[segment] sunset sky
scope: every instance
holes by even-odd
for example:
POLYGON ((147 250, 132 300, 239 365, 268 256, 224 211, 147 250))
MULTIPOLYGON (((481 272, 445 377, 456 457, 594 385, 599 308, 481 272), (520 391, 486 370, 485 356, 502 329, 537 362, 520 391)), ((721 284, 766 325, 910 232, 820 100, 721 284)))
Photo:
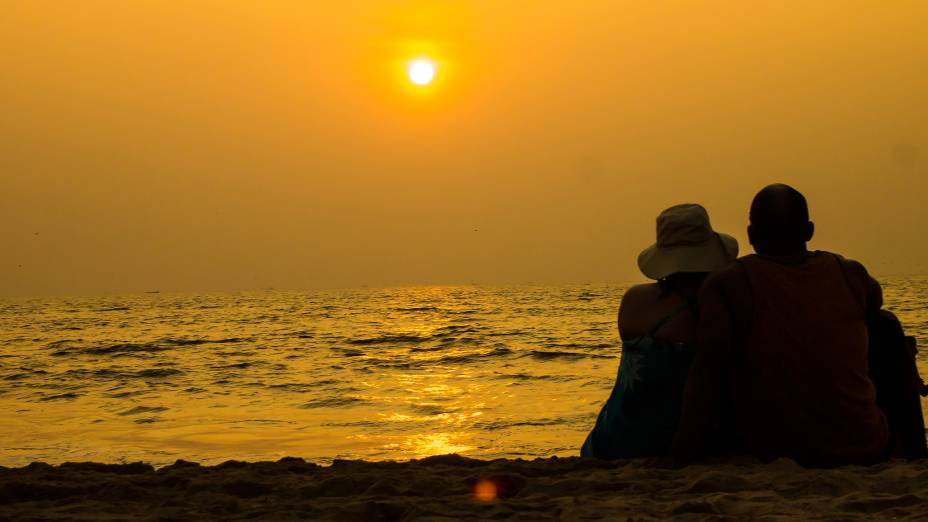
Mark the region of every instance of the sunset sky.
POLYGON ((738 237, 746 254, 747 208, 754 193, 769 182, 789 182, 807 195, 819 235, 812 245, 860 259, 876 274, 928 273, 928 211, 928 2, 914 1, 480 1, 10 0, 3 2, 0 35, 0 295, 339 287, 363 285, 615 281, 638 280, 636 254, 654 240, 654 220, 661 208, 693 201, 707 206, 715 227, 738 237), (407 68, 413 59, 427 59, 436 66, 431 84, 411 83, 407 68))

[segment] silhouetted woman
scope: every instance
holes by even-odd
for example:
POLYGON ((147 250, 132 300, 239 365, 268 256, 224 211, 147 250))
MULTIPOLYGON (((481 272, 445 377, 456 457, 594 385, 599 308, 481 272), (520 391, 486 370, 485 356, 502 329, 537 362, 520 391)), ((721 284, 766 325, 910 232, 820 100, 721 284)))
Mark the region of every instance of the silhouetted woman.
POLYGON ((709 273, 736 259, 739 245, 733 237, 712 231, 707 211, 698 204, 682 204, 664 210, 657 218, 657 242, 643 251, 638 258, 639 267, 644 275, 657 282, 633 286, 623 296, 617 317, 622 346, 621 360, 615 385, 581 451, 582 456, 609 459, 667 455, 678 423, 687 372, 695 351, 695 339, 698 316, 695 303, 700 284, 709 273))

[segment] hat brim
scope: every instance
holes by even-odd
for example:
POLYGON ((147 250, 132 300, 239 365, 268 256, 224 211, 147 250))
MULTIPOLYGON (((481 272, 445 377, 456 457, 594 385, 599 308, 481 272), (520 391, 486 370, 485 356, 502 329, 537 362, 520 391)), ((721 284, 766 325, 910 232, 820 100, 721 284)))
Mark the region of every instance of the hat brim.
POLYGON ((638 255, 638 265, 642 273, 649 278, 659 280, 680 272, 711 272, 724 266, 736 259, 738 254, 738 244, 736 239, 728 234, 716 233, 714 237, 704 242, 690 245, 679 245, 668 247, 660 247, 655 244, 647 248, 638 255))

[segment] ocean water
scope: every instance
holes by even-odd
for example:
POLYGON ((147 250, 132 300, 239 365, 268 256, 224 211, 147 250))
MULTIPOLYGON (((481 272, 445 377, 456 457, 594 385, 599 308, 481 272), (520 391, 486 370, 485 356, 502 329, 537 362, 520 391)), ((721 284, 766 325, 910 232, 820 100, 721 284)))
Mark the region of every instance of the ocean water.
MULTIPOLYGON (((0 299, 0 456, 0 465, 15 466, 35 461, 146 461, 160 466, 181 458, 209 464, 229 460, 267 460, 292 455, 323 463, 336 458, 406 459, 453 452, 481 458, 576 455, 613 383, 621 351, 614 317, 626 284, 488 287, 482 286, 420 287, 301 292, 270 291, 220 294, 149 294, 79 298, 0 299)), ((923 346, 928 342, 928 277, 882 278, 886 302, 923 346)), ((923 375, 928 376, 928 348, 918 358, 923 375)))

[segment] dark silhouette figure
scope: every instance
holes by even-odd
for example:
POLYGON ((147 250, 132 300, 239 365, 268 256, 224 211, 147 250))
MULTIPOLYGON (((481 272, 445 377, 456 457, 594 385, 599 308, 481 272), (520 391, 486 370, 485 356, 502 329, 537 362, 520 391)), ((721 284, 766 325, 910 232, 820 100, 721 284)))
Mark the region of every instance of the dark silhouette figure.
POLYGON ((918 373, 915 358, 917 351, 914 337, 906 336, 898 319, 890 312, 884 310, 868 318, 868 327, 870 335, 869 352, 870 376, 877 388, 877 403, 886 415, 890 428, 893 457, 916 459, 928 457, 928 448, 921 405, 921 397, 928 395, 928 390, 918 373))
MULTIPOLYGON (((804 196, 790 186, 779 184, 763 188, 752 201, 748 236, 756 253, 742 258, 707 277, 699 296, 700 319, 697 331, 698 349, 688 377, 680 425, 673 445, 673 458, 682 464, 717 450, 746 451, 767 462, 784 456, 813 467, 873 463, 887 458, 895 448, 902 453, 903 426, 922 421, 913 419, 911 399, 913 387, 914 363, 910 349, 901 345, 901 326, 894 332, 887 322, 891 316, 881 312, 882 294, 880 286, 859 263, 825 251, 809 251, 806 246, 815 231, 804 196), (869 371, 874 356, 884 356, 873 375, 869 371), (897 383, 879 393, 874 383, 897 383), (902 408, 902 396, 911 398, 902 408), (868 336, 868 326, 876 330, 868 336)), ((914 431, 909 429, 909 450, 918 451, 914 431)), ((919 435, 924 449, 924 431, 919 435)))
POLYGON ((623 295, 618 316, 618 325, 622 343, 622 358, 613 390, 581 450, 581 455, 605 459, 668 455, 679 418, 684 385, 695 348, 697 317, 695 302, 700 284, 710 272, 731 262, 737 257, 738 247, 735 238, 712 230, 706 209, 696 204, 682 204, 664 210, 657 218, 657 241, 639 255, 638 264, 643 274, 657 282, 633 286, 623 295))

